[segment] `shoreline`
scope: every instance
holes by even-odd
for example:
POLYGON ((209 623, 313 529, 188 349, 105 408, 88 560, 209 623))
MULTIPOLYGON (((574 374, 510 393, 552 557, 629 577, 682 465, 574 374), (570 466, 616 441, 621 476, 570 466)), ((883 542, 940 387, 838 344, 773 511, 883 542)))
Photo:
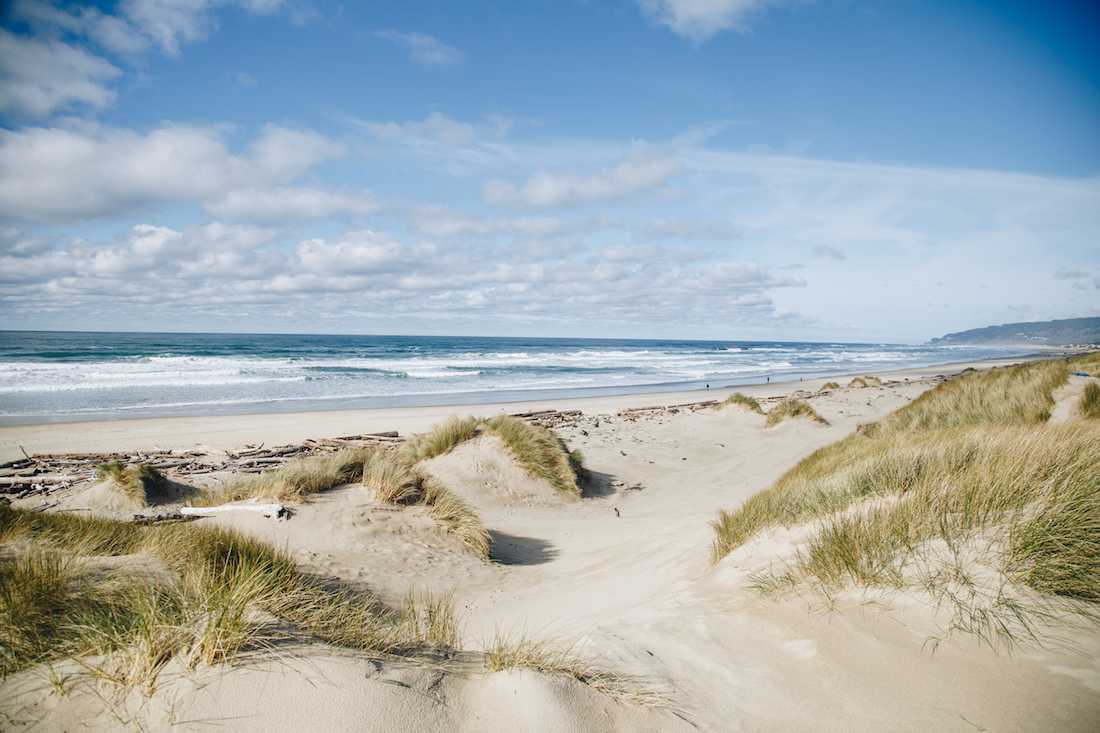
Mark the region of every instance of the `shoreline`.
POLYGON ((1015 357, 968 361, 882 371, 868 370, 808 379, 758 383, 707 389, 661 391, 572 398, 555 396, 541 399, 440 405, 340 409, 308 411, 123 418, 0 426, 0 461, 16 459, 26 453, 105 452, 120 450, 204 448, 218 451, 251 443, 281 444, 331 436, 396 430, 403 434, 423 431, 452 415, 466 413, 487 415, 549 409, 578 409, 588 413, 604 413, 654 404, 668 405, 724 398, 736 390, 755 397, 777 396, 798 388, 816 391, 825 383, 867 374, 895 380, 925 380, 946 372, 959 372, 966 368, 990 368, 1057 356, 1038 353, 1015 357))

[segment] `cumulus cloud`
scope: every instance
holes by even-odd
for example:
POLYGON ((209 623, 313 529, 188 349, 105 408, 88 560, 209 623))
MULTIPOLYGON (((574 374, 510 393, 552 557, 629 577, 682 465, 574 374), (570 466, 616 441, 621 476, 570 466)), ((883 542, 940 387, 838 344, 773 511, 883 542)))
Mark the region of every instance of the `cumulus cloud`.
POLYGON ((205 204, 206 211, 219 219, 270 222, 348 217, 355 218, 365 216, 378 210, 379 204, 369 192, 347 192, 308 187, 278 187, 266 189, 246 189, 229 191, 223 198, 205 204))
POLYGON ((386 235, 369 230, 350 232, 338 240, 313 239, 302 242, 297 247, 296 254, 303 268, 308 272, 333 275, 358 274, 383 271, 402 263, 402 248, 397 242, 386 235))
POLYGON ((59 40, 39 40, 23 37, 0 29, 0 113, 21 117, 39 117, 76 105, 85 105, 94 108, 103 108, 113 102, 115 94, 107 84, 122 73, 119 69, 105 60, 59 40))
POLYGON ((571 173, 539 173, 518 184, 500 180, 488 181, 483 190, 484 199, 491 204, 510 206, 550 207, 589 203, 617 199, 658 187, 679 172, 680 166, 676 160, 664 158, 629 159, 611 168, 601 170, 589 175, 579 175, 571 173))
POLYGON ((194 126, 165 126, 144 134, 124 129, 96 126, 26 128, 14 131, 0 131, 0 216, 48 220, 114 215, 152 203, 216 200, 234 190, 263 187, 290 182, 320 162, 342 155, 343 146, 317 133, 269 125, 263 128, 244 154, 229 152, 219 128, 194 126))
POLYGON ((353 312, 402 312, 451 318, 461 314, 492 319, 587 320, 593 315, 637 323, 708 323, 714 320, 767 322, 779 314, 770 294, 777 289, 804 286, 803 282, 755 263, 723 258, 716 261, 686 261, 673 249, 646 251, 640 248, 620 253, 556 247, 540 253, 537 248, 495 245, 491 240, 475 240, 460 250, 426 241, 404 241, 384 231, 362 229, 285 244, 276 230, 216 222, 178 229, 150 224, 137 224, 110 241, 58 240, 16 250, 15 243, 25 239, 19 232, 2 232, 0 256, 0 304, 6 312, 41 312, 43 308, 115 308, 120 316, 147 316, 150 308, 180 317, 217 303, 225 314, 250 303, 265 302, 282 312, 306 303, 313 314, 328 316, 353 312))
POLYGON ((391 29, 376 31, 375 37, 395 44, 405 49, 413 62, 425 66, 447 66, 456 64, 462 61, 464 54, 460 49, 450 46, 427 34, 412 32, 402 32, 391 29))
POLYGON ((698 43, 705 41, 722 31, 731 30, 746 31, 748 16, 769 5, 775 4, 775 0, 639 0, 643 12, 655 23, 666 27, 676 34, 698 43))

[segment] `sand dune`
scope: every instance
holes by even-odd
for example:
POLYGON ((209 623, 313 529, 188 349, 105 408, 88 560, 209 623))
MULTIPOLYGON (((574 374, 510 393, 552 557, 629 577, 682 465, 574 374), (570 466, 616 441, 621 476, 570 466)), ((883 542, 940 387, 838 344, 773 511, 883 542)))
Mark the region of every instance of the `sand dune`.
MULTIPOLYGON (((493 537, 492 560, 480 560, 433 522, 422 507, 384 506, 357 484, 318 494, 285 522, 243 513, 200 521, 239 529, 288 549, 304 571, 361 585, 391 602, 412 591, 451 593, 462 620, 459 656, 437 663, 371 659, 305 640, 228 666, 168 670, 152 699, 133 693, 105 713, 101 685, 82 682, 69 662, 55 667, 74 674, 71 693, 60 697, 42 668, 16 674, 0 686, 7 726, 118 728, 122 721, 149 729, 199 730, 215 723, 236 730, 537 730, 544 731, 669 730, 1093 730, 1100 717, 1100 635, 1094 625, 1065 630, 1062 644, 1005 654, 960 633, 948 634, 946 613, 915 593, 872 594, 854 589, 826 597, 810 590, 775 600, 752 590, 753 575, 791 557, 808 526, 768 531, 711 566, 713 517, 767 487, 802 458, 909 402, 934 384, 925 374, 907 374, 908 382, 887 376, 885 386, 817 391, 819 382, 796 385, 828 426, 797 416, 767 428, 765 416, 738 409, 617 414, 618 398, 587 406, 579 422, 558 432, 570 448, 582 449, 589 471, 580 500, 565 499, 546 483, 528 476, 493 435, 481 435, 422 467, 473 506, 493 537), (498 637, 548 639, 623 675, 665 701, 659 706, 632 705, 568 677, 529 670, 487 671, 482 654, 498 637)), ((65 509, 106 509, 101 488, 67 496, 65 509)), ((171 437, 190 447, 193 427, 163 426, 155 440, 171 437)), ((124 441, 122 433, 82 438, 81 447, 124 441)), ((794 384, 752 391, 772 399, 796 390, 794 384)), ((36 431, 31 444, 63 440, 36 431)), ((427 419, 419 414, 402 417, 401 428, 427 419)), ((633 405, 662 402, 647 395, 633 398, 633 405)))

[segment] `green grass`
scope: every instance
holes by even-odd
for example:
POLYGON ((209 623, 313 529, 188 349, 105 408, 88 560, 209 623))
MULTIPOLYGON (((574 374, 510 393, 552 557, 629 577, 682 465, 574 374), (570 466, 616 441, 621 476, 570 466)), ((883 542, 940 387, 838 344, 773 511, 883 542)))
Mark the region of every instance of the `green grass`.
POLYGON ((96 473, 98 479, 111 481, 114 487, 125 496, 141 506, 147 506, 161 502, 169 498, 169 483, 165 476, 153 466, 146 464, 138 464, 127 466, 118 461, 112 461, 97 466, 96 473))
POLYGON ((485 422, 485 429, 499 437, 516 461, 532 476, 547 481, 554 489, 567 496, 578 498, 582 496, 579 481, 583 473, 583 458, 578 451, 570 452, 562 440, 548 429, 511 416, 497 416, 485 422))
POLYGON ((205 492, 190 502, 196 506, 209 506, 248 499, 269 499, 285 503, 300 503, 312 494, 361 480, 364 464, 376 449, 371 447, 344 448, 337 452, 305 457, 288 462, 276 469, 257 474, 240 476, 230 481, 222 488, 205 492))
POLYGON ((1068 376, 1066 361, 1047 361, 963 375, 942 384, 868 429, 813 453, 734 512, 722 512, 716 521, 713 560, 717 561, 767 528, 819 522, 786 570, 756 578, 758 588, 776 590, 808 583, 827 592, 849 585, 922 589, 955 610, 952 624, 986 639, 1038 638, 1037 621, 1066 613, 1100 617, 1094 604, 1100 602, 1100 440, 1100 425, 1085 421, 1065 426, 1046 424, 1053 404, 1052 393, 1068 376), (989 568, 1000 581, 989 581, 989 568))
POLYGON ((767 413, 766 426, 771 427, 778 424, 784 420, 790 418, 802 417, 824 425, 829 425, 828 421, 817 413, 806 401, 789 397, 780 402, 767 413))
POLYGON ((760 404, 756 399, 739 392, 733 394, 715 406, 715 409, 721 409, 731 406, 738 406, 753 412, 760 414, 765 414, 760 404))
POLYGON ((184 524, 139 527, 132 524, 80 518, 62 514, 35 514, 0 506, 0 538, 6 543, 30 543, 31 549, 0 565, 0 637, 6 641, 0 654, 3 675, 49 659, 111 654, 94 668, 100 676, 127 686, 154 687, 157 673, 170 658, 181 658, 191 666, 229 662, 244 650, 266 645, 274 631, 257 620, 252 610, 259 609, 290 623, 304 635, 374 655, 418 653, 453 648, 455 622, 448 600, 421 600, 390 610, 369 595, 326 581, 314 580, 298 572, 288 554, 256 539, 228 530, 184 524), (104 555, 153 557, 170 572, 171 579, 133 574, 85 572, 79 558, 104 555), (89 533, 78 531, 87 522, 89 533))
POLYGON ((1082 417, 1090 419, 1100 419, 1100 384, 1091 381, 1085 388, 1078 405, 1079 412, 1082 417))

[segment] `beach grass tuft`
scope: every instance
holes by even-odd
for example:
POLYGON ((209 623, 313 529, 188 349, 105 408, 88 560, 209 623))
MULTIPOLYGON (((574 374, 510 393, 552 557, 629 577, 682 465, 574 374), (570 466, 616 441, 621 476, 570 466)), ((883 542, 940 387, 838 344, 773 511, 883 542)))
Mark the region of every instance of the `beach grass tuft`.
POLYGON ((529 669, 545 674, 563 676, 577 681, 626 704, 649 706, 665 706, 669 703, 666 697, 652 689, 639 678, 617 672, 594 662, 574 652, 573 646, 522 636, 508 636, 497 634, 485 652, 486 665, 491 673, 515 669, 529 669))
POLYGON ((411 461, 407 452, 402 449, 376 450, 368 459, 363 475, 363 484, 373 492, 383 502, 402 505, 423 505, 433 517, 452 533, 469 549, 482 558, 488 558, 491 547, 490 536, 476 512, 468 503, 433 477, 426 474, 411 461))
POLYGON ((805 582, 826 590, 847 586, 923 589, 955 610, 953 624, 991 642, 1038 638, 1038 622, 1062 614, 1099 617, 1095 604, 1100 601, 1100 475, 1100 425, 1085 421, 1064 425, 1048 425, 1054 391, 1069 375, 1065 361, 1049 361, 963 374, 936 387, 868 429, 815 452, 734 512, 722 512, 713 524, 715 535, 712 558, 717 561, 767 528, 819 522, 786 570, 754 581, 759 588, 790 588, 805 582), (992 568, 1000 581, 978 581, 992 568))
POLYGON ((485 429, 498 436, 515 459, 530 475, 546 480, 554 489, 567 496, 579 498, 581 494, 579 482, 583 475, 582 457, 579 452, 570 453, 563 441, 549 429, 529 423, 519 418, 508 416, 498 416, 484 422, 485 429))
POLYGON ((821 387, 820 391, 825 391, 836 390, 841 388, 840 384, 834 381, 831 381, 826 383, 821 387))
POLYGON ((742 394, 744 393, 737 392, 715 405, 715 409, 722 409, 731 406, 738 406, 753 412, 760 414, 765 414, 759 402, 755 398, 742 394))
POLYGON ((1085 387, 1078 405, 1079 412, 1082 417, 1090 419, 1100 419, 1100 384, 1095 382, 1091 382, 1085 387))
POLYGON ((139 505, 146 506, 160 502, 168 498, 169 481, 157 468, 147 464, 137 464, 128 466, 116 460, 98 465, 96 469, 97 478, 101 480, 109 480, 118 491, 139 505))
POLYGON ((786 419, 798 417, 806 418, 823 425, 829 425, 828 421, 816 412, 813 407, 803 400, 789 397, 780 402, 767 413, 766 426, 771 427, 778 424, 786 419))
POLYGON ((370 447, 356 447, 292 460, 275 469, 257 474, 236 477, 220 488, 202 493, 190 502, 196 506, 209 506, 248 499, 268 499, 284 503, 301 503, 311 495, 361 480, 364 464, 377 449, 370 447))
POLYGON ((415 463, 445 454, 461 443, 474 438, 478 433, 481 423, 480 419, 473 417, 452 417, 425 433, 413 436, 402 446, 402 452, 409 461, 415 463))
POLYGON ((285 552, 233 530, 184 524, 146 526, 0 507, 0 535, 6 543, 17 538, 32 545, 0 563, 0 676, 38 663, 63 657, 98 658, 83 663, 99 676, 128 688, 140 685, 151 693, 159 670, 174 657, 192 667, 230 661, 246 650, 266 647, 277 633, 255 613, 260 610, 294 626, 302 635, 376 655, 433 653, 454 647, 457 625, 450 599, 419 596, 399 609, 389 609, 367 593, 302 575, 285 552), (152 557, 165 568, 168 576, 94 572, 87 565, 103 555, 152 557), (87 542, 75 530, 85 522, 97 541, 87 542), (109 534, 104 525, 115 525, 109 534))
POLYGON ((849 388, 855 388, 878 387, 882 385, 881 379, 877 377, 869 375, 854 377, 849 383, 849 388))

